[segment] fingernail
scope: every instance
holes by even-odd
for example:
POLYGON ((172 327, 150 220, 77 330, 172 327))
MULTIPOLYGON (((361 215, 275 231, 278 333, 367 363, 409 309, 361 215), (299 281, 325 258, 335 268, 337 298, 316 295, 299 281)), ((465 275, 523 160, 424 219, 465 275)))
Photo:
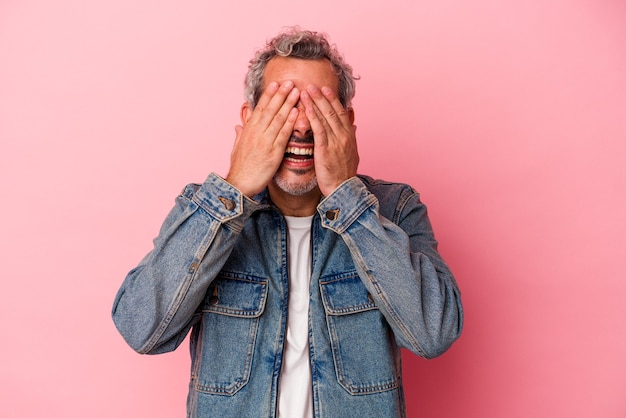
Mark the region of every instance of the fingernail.
POLYGON ((332 89, 326 86, 322 87, 322 92, 324 95, 328 95, 332 93, 332 89))

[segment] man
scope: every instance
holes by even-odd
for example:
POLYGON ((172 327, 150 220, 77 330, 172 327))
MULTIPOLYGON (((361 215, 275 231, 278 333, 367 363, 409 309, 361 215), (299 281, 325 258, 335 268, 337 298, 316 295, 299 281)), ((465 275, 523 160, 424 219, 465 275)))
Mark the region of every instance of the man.
POLYGON ((427 359, 442 354, 460 335, 463 317, 459 291, 452 275, 439 254, 425 208, 413 188, 357 175, 358 160, 353 111, 354 79, 351 68, 322 34, 293 28, 269 41, 250 63, 245 90, 247 99, 241 110, 242 126, 237 126, 229 173, 225 178, 211 173, 202 185, 188 185, 181 193, 154 243, 154 249, 127 276, 114 302, 113 319, 129 345, 140 353, 161 353, 174 350, 192 328, 190 340, 192 365, 187 408, 189 417, 394 417, 406 415, 401 376, 401 346, 427 359))

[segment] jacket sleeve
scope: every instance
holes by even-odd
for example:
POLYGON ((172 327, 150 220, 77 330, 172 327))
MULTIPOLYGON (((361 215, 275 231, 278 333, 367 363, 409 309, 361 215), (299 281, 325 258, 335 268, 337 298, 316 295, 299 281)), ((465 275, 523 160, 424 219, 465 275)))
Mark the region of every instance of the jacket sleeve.
POLYGON ((256 207, 256 203, 243 195, 216 174, 210 174, 203 185, 188 185, 177 198, 176 203, 164 222, 151 252, 147 254, 137 267, 129 272, 117 294, 113 304, 112 315, 115 325, 126 341, 136 352, 155 354, 174 350, 183 340, 197 318, 195 314, 204 297, 209 286, 221 269, 233 248, 246 220, 256 207))
POLYGON ((380 215, 380 205, 377 197, 369 191, 360 178, 355 177, 348 180, 322 201, 318 207, 323 226, 340 234, 350 251, 360 278, 394 332, 398 345, 426 358, 432 358, 444 353, 460 335, 463 324, 463 313, 459 289, 453 276, 437 250, 437 245, 425 207, 414 190, 406 186, 395 202, 394 222, 380 215))

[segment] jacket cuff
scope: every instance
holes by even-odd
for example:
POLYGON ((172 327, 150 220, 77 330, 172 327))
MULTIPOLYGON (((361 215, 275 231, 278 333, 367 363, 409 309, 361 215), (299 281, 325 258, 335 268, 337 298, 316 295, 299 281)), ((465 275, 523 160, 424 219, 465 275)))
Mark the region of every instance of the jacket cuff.
POLYGON ((317 210, 321 218, 322 226, 341 234, 367 209, 378 203, 377 199, 366 187, 359 177, 352 177, 344 182, 333 192, 322 200, 318 206, 317 210))
POLYGON ((221 177, 215 173, 211 173, 191 199, 218 221, 224 223, 232 220, 236 218, 242 218, 242 222, 250 216, 258 206, 256 202, 249 198, 221 177))

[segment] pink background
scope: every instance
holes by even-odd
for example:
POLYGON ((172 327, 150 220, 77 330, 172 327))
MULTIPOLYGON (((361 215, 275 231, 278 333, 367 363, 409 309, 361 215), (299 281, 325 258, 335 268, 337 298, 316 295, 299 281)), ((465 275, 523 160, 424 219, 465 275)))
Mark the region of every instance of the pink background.
POLYGON ((0 4, 0 182, 1 198, 0 417, 183 417, 189 364, 186 346, 163 356, 140 356, 129 350, 109 319, 112 300, 125 275, 151 247, 151 241, 184 183, 202 181, 211 170, 225 175, 242 99, 242 78, 253 51, 284 26, 293 24, 328 32, 360 76, 355 103, 362 173, 415 185, 429 207, 441 250, 459 279, 466 311, 466 328, 460 341, 447 354, 431 362, 405 355, 406 392, 410 417, 626 417, 626 272, 626 6, 622 0, 438 1, 244 1, 238 2, 118 0, 3 0, 0 4))

